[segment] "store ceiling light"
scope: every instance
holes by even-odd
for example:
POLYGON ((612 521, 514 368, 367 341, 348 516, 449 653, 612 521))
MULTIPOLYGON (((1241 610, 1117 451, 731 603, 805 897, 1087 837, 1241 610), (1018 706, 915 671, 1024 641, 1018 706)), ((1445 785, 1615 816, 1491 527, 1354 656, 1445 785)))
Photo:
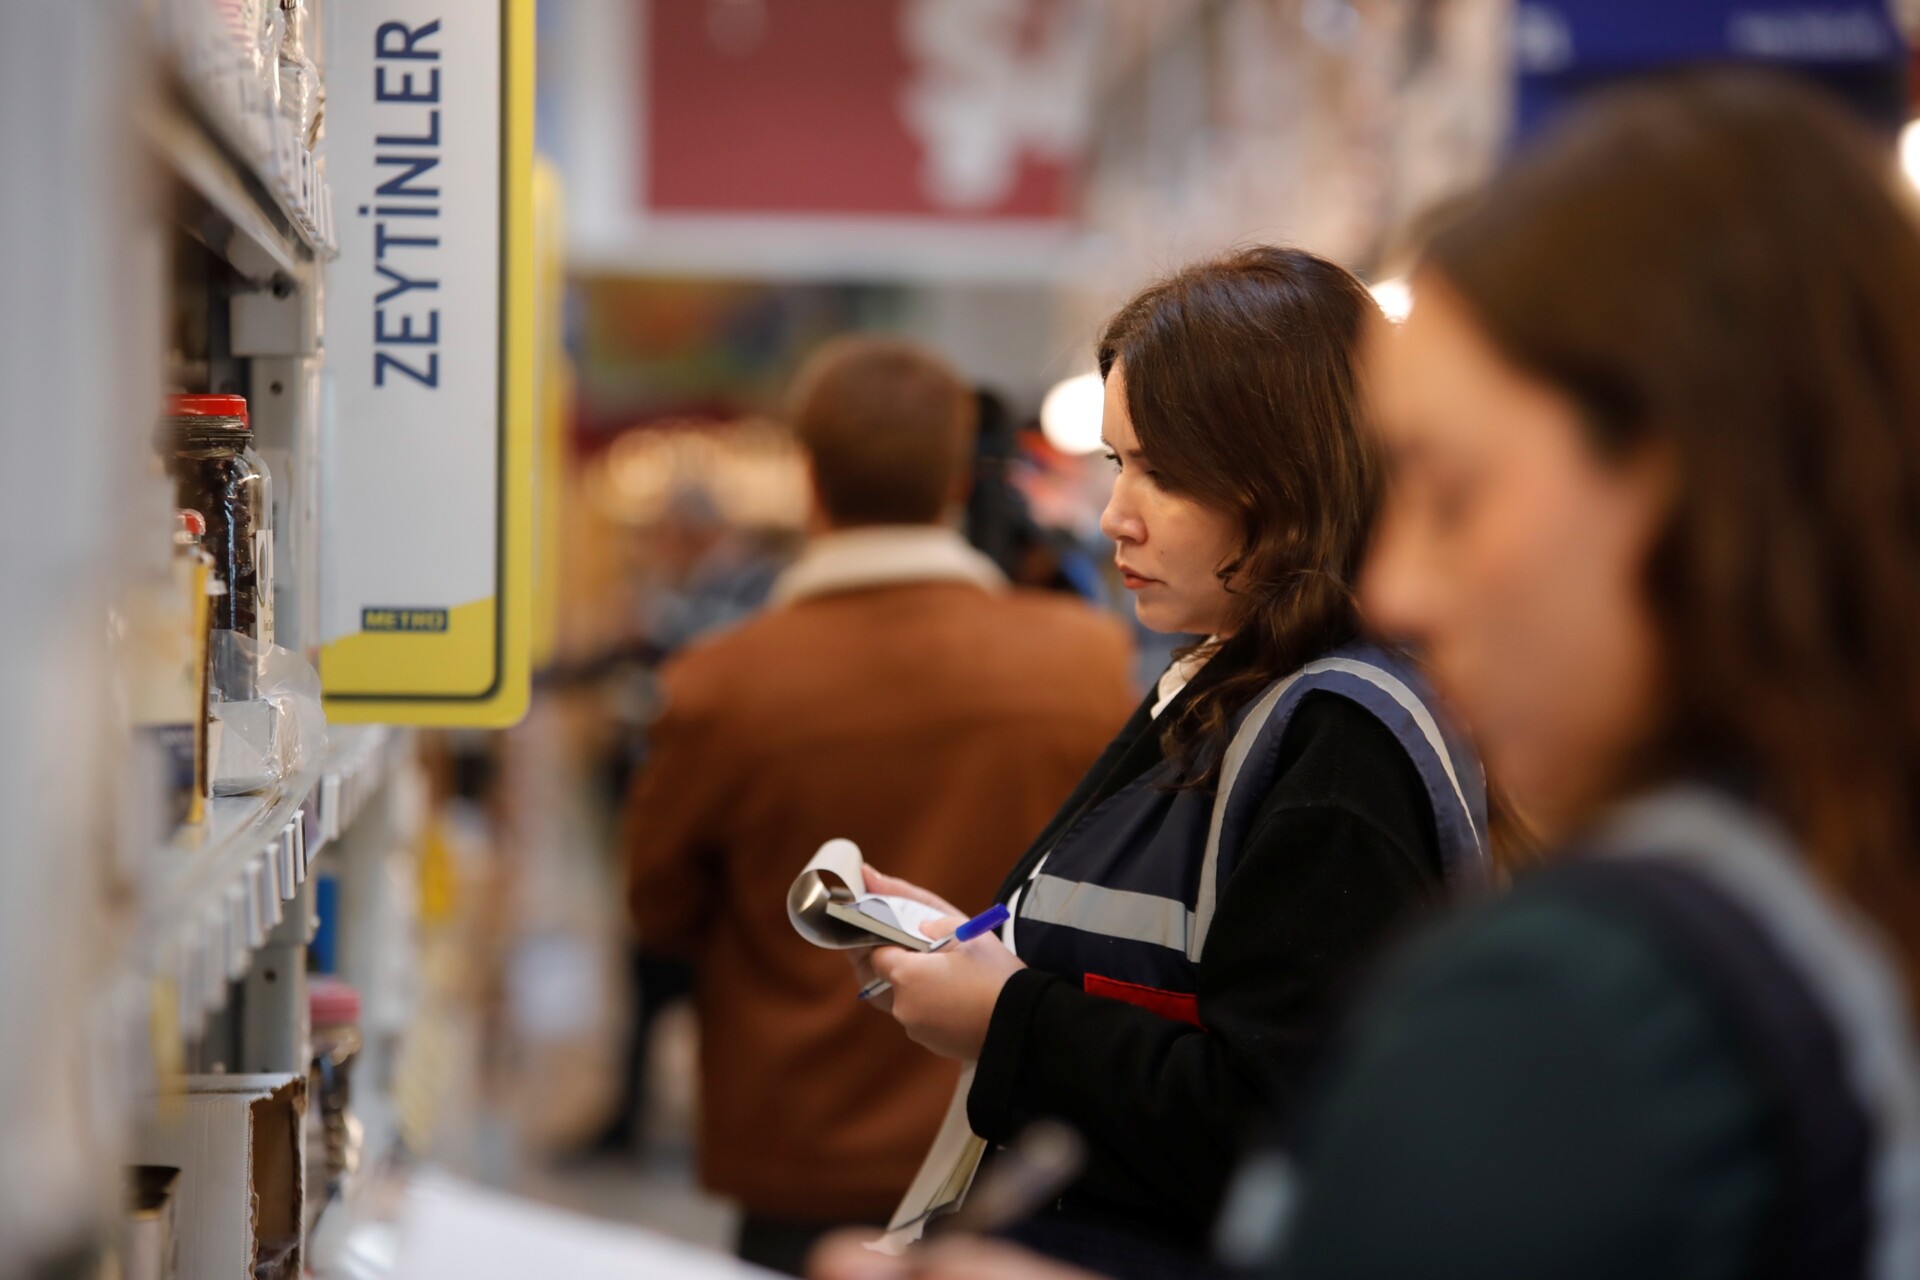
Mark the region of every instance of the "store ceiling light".
POLYGON ((1049 392, 1043 402, 1040 415, 1042 431, 1049 443, 1064 453, 1076 455, 1092 454, 1102 448, 1101 434, 1104 398, 1104 386, 1098 374, 1090 372, 1061 381, 1049 392))
POLYGON ((1370 291, 1387 319, 1395 323, 1404 322, 1411 311, 1413 299, 1410 283, 1404 277, 1392 277, 1370 285, 1370 291))
POLYGON ((1907 178, 1915 186, 1920 188, 1920 119, 1909 122, 1902 130, 1899 141, 1899 151, 1901 167, 1907 178))

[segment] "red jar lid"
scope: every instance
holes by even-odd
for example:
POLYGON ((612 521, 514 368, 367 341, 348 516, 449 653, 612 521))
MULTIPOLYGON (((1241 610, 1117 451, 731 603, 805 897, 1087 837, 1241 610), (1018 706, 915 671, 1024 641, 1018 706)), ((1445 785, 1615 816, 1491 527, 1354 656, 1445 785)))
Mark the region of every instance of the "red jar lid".
POLYGON ((336 1026, 357 1024, 360 1016, 360 996, 355 987, 339 979, 317 976, 309 979, 308 989, 310 1022, 315 1026, 336 1026))
POLYGON ((179 509, 175 512, 178 530, 196 537, 204 536, 207 530, 206 519, 202 513, 193 509, 179 509))
POLYGON ((243 426, 251 428, 246 398, 238 395, 196 394, 175 394, 167 397, 167 413, 174 417, 205 417, 238 419, 243 426))

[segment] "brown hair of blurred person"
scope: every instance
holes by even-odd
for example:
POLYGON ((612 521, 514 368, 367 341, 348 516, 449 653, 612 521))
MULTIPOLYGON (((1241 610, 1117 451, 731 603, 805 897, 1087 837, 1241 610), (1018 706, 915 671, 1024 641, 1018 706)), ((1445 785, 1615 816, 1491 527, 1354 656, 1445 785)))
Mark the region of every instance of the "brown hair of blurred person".
POLYGON ((1661 643, 1665 710, 1655 741, 1618 786, 1732 767, 1796 830, 1824 878, 1882 924, 1920 992, 1920 226, 1886 152, 1817 92, 1757 72, 1663 76, 1656 91, 1624 90, 1501 180, 1497 199, 1473 204, 1432 237, 1422 274, 1453 293, 1515 365, 1562 389, 1581 406, 1592 446, 1622 462, 1657 449, 1677 468, 1678 494, 1646 567, 1644 585, 1661 643))
POLYGON ((856 336, 834 339, 815 352, 798 375, 792 410, 794 429, 809 457, 822 516, 838 528, 935 522, 965 493, 976 418, 975 395, 950 365, 923 348, 900 340, 856 336))
POLYGON ((1277 679, 1355 635, 1358 625, 1351 586, 1379 503, 1381 471, 1377 450, 1364 428, 1352 354, 1378 308, 1363 284, 1338 266, 1300 250, 1256 246, 1190 267, 1145 290, 1111 319, 1098 346, 1102 378, 1122 366, 1128 414, 1163 488, 1235 517, 1243 533, 1239 552, 1216 571, 1237 602, 1231 633, 1255 638, 1253 664, 1200 695, 1162 731, 1167 755, 1181 762, 1187 785, 1203 785, 1213 776, 1239 710, 1277 679), (1289 317, 1290 326, 1277 332, 1274 317, 1289 317))

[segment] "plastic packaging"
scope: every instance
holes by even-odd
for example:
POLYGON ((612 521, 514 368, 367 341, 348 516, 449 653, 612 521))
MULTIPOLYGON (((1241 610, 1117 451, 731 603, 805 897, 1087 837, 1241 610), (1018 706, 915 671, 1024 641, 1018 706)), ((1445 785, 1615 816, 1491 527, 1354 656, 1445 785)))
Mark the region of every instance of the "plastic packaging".
POLYGON ((324 92, 320 71, 311 55, 310 21, 311 10, 307 0, 278 0, 284 28, 279 51, 280 108, 301 147, 311 150, 317 144, 324 106, 324 92))
POLYGON ((213 790, 216 795, 243 794, 267 789, 317 765, 326 749, 326 728, 318 674, 299 653, 254 640, 236 631, 216 631, 211 636, 212 716, 217 725, 217 754, 213 766, 213 790))

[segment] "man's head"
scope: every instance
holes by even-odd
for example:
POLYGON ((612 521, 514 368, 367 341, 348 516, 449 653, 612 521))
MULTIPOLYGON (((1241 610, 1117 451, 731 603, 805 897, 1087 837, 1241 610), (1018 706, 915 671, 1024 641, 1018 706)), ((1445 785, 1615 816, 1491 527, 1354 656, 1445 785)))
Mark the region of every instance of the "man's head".
POLYGON ((809 458, 820 516, 832 527, 935 523, 966 493, 977 413, 973 393, 948 364, 920 346, 893 339, 850 337, 828 342, 807 361, 796 381, 791 413, 795 431, 809 458))

